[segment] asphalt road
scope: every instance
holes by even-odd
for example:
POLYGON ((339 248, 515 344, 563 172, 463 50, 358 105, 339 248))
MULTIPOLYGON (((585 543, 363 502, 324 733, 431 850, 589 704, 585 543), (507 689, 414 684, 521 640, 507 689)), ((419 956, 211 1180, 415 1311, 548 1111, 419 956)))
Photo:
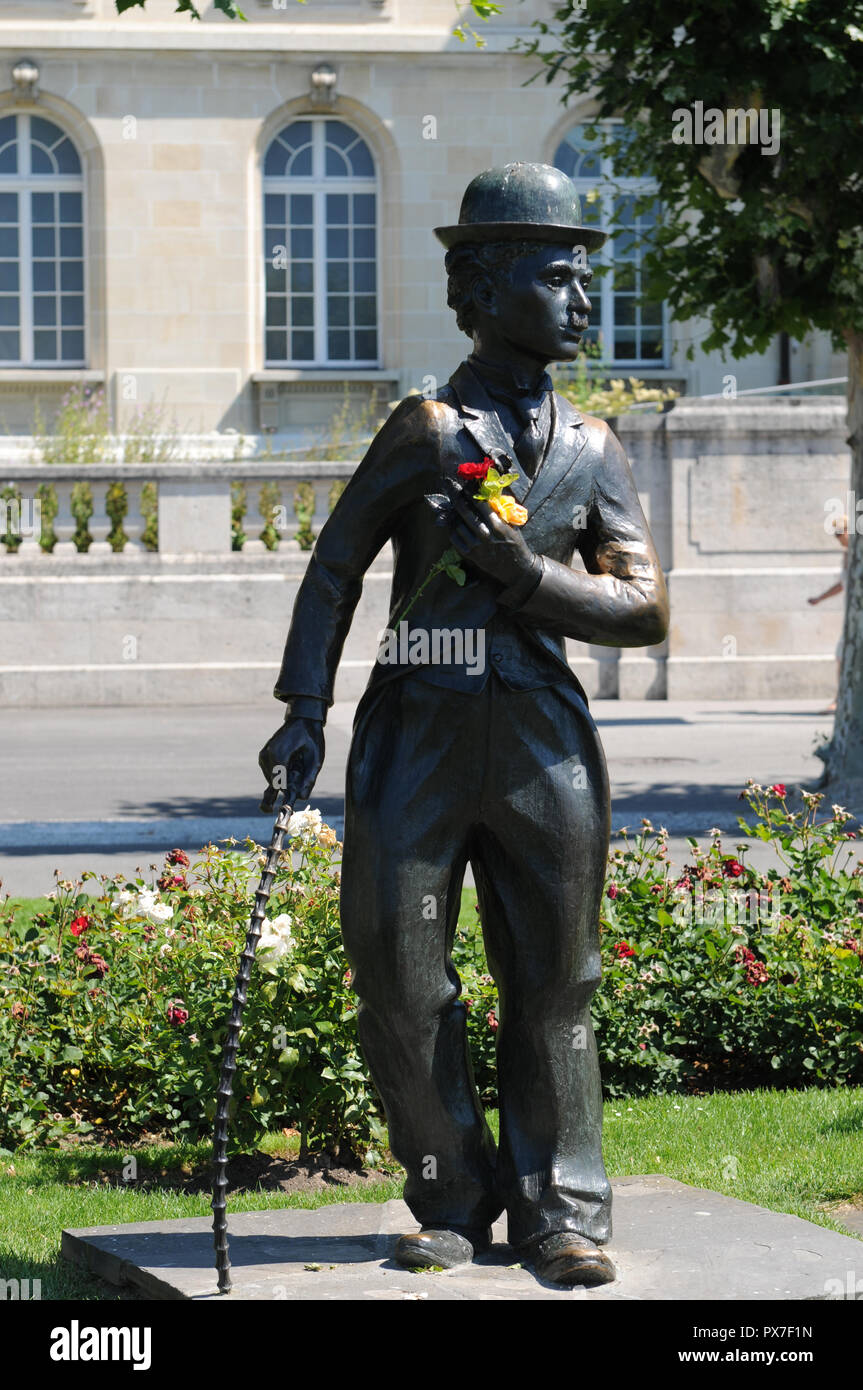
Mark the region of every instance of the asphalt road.
MULTIPOLYGON (((74 878, 85 868, 126 873, 157 860, 174 845, 193 851, 209 840, 228 835, 267 837, 270 820, 257 811, 262 784, 256 753, 280 721, 280 706, 98 708, 30 711, 6 710, 0 728, 0 874, 4 893, 29 897, 51 890, 54 869, 74 878)), ((748 776, 760 783, 813 786, 822 766, 812 750, 830 731, 832 717, 821 713, 823 701, 667 702, 595 701, 591 708, 603 738, 612 786, 614 827, 638 825, 643 815, 672 832, 674 856, 686 853, 682 837, 719 826, 737 840, 736 818, 744 808, 737 797, 748 776)), ((311 801, 339 828, 343 807, 343 780, 353 714, 352 704, 336 704, 327 719, 327 758, 311 801)))

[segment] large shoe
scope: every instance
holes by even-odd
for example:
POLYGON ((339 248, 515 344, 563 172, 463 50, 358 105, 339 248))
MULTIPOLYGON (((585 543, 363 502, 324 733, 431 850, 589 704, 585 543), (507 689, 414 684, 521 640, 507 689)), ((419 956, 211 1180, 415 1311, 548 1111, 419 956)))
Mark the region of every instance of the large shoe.
POLYGON ((610 1257, 588 1238, 573 1232, 561 1232, 547 1237, 531 1246, 525 1256, 532 1261, 537 1276, 545 1281, 565 1285, 594 1286, 612 1282, 618 1277, 610 1257))
POLYGON ((491 1229, 481 1229, 434 1227, 423 1227, 420 1232, 401 1236, 397 1243, 394 1254, 395 1262, 406 1268, 424 1268, 437 1267, 449 1269, 469 1264, 475 1256, 489 1250, 491 1243, 491 1229))

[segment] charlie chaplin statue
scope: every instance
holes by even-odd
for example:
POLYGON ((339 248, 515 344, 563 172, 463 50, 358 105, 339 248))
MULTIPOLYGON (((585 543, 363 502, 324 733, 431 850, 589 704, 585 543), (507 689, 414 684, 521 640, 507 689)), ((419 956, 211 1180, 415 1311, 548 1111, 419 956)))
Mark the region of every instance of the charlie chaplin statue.
POLYGON ((663 641, 669 618, 664 580, 624 451, 604 421, 583 416, 552 390, 547 364, 575 359, 589 314, 587 253, 604 243, 605 234, 582 226, 575 186, 556 168, 521 163, 482 172, 465 192, 458 225, 435 229, 447 252, 448 301, 474 350, 435 396, 405 398, 382 426, 318 537, 295 604, 275 695, 287 705, 285 723, 262 750, 259 763, 270 785, 261 808, 272 809, 287 774, 298 797, 307 799, 324 759, 323 727, 339 660, 367 568, 388 540, 394 552, 390 629, 410 604, 410 642, 391 644, 388 660, 378 660, 357 710, 347 771, 341 910, 344 947, 355 978, 362 1048, 386 1109, 392 1151, 406 1169, 405 1199, 422 1230, 399 1238, 395 1259, 404 1266, 457 1266, 489 1248, 491 1224, 505 1208, 510 1242, 544 1279, 569 1285, 610 1282, 611 1192, 601 1153, 601 1084, 589 1005, 600 976, 599 913, 610 831, 609 790, 603 750, 582 689, 566 660, 563 637, 612 646, 645 646, 663 641), (473 870, 488 961, 499 991, 498 1065, 500 1136, 497 1151, 476 1094, 466 1039, 466 1011, 451 954, 466 864, 473 870), (490 460, 499 473, 518 473, 510 491, 528 512, 525 524, 513 526, 476 495, 478 470, 459 467, 490 460), (444 571, 422 584, 448 547, 458 551, 467 581, 461 586, 444 571), (413 641, 416 634, 462 636, 439 661, 442 643, 413 641), (570 567, 576 549, 585 569, 570 567))

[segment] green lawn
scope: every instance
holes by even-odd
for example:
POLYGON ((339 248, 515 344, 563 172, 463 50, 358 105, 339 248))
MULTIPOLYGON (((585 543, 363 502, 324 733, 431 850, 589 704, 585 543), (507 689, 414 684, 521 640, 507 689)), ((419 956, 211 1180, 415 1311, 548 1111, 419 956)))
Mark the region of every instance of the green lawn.
MULTIPOLYGON (((610 1176, 658 1172, 842 1230, 820 1207, 863 1195, 863 1088, 796 1092, 754 1092, 691 1098, 665 1096, 611 1102, 605 1106, 604 1152, 610 1176)), ((101 1175, 121 1170, 124 1160, 114 1149, 81 1149, 0 1156, 0 1277, 40 1278, 43 1299, 113 1297, 106 1287, 79 1274, 58 1257, 60 1232, 64 1226, 85 1226, 209 1214, 208 1197, 184 1195, 162 1187, 148 1192, 111 1187, 101 1175)), ((381 1201, 400 1195, 400 1182, 389 1178, 370 1188, 288 1197, 280 1193, 257 1193, 231 1199, 230 1211, 268 1207, 312 1207, 342 1201, 381 1201)), ((135 1151, 141 1176, 149 1170, 194 1168, 208 1161, 208 1145, 169 1149, 152 1147, 135 1151)), ((284 1137, 278 1134, 262 1146, 273 1152, 284 1148, 284 1137)))

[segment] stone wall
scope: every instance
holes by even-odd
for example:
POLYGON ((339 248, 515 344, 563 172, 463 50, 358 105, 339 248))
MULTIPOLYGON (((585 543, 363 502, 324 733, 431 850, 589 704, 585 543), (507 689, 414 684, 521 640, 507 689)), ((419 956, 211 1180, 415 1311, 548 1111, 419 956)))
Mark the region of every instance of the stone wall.
MULTIPOLYGON (((90 467, 86 474, 97 503, 91 554, 74 552, 67 482, 61 484, 67 509, 54 526, 62 540, 54 555, 40 555, 36 546, 0 556, 0 706, 265 702, 271 694, 293 603, 309 555, 292 540, 293 518, 276 553, 265 551, 250 521, 244 550, 231 551, 230 481, 242 475, 252 496, 260 482, 279 483, 286 505, 299 481, 309 480, 316 492, 315 531, 326 518, 328 489, 351 465, 211 462, 90 467), (122 474, 131 496, 145 476, 158 480, 160 552, 147 554, 135 542, 120 554, 110 554, 102 500, 108 480, 122 474)), ((670 411, 634 413, 615 423, 629 455, 644 508, 669 582, 672 622, 669 640, 659 648, 625 651, 570 642, 570 661, 591 696, 662 699, 829 697, 836 685, 835 647, 841 628, 842 598, 812 608, 806 601, 839 579, 841 551, 824 527, 831 498, 844 511, 849 473, 843 402, 822 398, 704 403, 679 401, 670 411)), ((337 698, 355 699, 364 687, 387 614, 392 562, 385 549, 369 572, 338 676, 337 698)), ((64 473, 19 463, 0 464, 0 483, 14 476, 31 497, 38 482, 64 473)), ((139 535, 140 517, 126 529, 139 535)))

